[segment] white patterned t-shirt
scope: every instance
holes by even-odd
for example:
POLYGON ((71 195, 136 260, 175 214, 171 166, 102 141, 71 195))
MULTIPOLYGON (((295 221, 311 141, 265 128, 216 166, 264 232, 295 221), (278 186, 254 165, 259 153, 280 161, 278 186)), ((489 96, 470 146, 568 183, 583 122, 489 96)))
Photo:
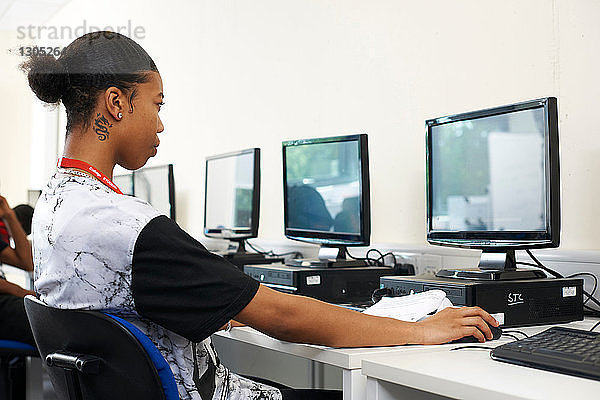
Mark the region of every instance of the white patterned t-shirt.
POLYGON ((150 338, 170 365, 177 384, 180 398, 196 400, 282 399, 278 389, 237 376, 221 364, 209 336, 238 314, 255 296, 259 284, 222 258, 209 252, 171 220, 140 199, 116 193, 92 177, 73 175, 60 168, 43 191, 36 206, 33 219, 33 248, 36 291, 43 302, 56 308, 99 310, 117 315, 131 322, 150 338))

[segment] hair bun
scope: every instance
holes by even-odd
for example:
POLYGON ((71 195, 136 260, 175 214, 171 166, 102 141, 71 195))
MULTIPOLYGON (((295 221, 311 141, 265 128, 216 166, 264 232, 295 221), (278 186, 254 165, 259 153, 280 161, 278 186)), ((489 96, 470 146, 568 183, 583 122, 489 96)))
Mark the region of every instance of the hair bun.
POLYGON ((67 88, 67 72, 61 62, 51 55, 31 56, 26 62, 22 64, 22 68, 27 72, 29 85, 39 99, 47 103, 57 103, 63 96, 67 88))

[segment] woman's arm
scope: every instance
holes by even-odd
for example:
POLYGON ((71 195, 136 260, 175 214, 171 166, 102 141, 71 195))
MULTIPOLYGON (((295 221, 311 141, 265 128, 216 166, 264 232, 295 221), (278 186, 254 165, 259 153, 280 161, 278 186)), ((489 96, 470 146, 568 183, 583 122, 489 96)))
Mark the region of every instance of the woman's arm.
POLYGON ((0 251, 0 262, 8 264, 27 271, 33 271, 33 263, 31 246, 23 229, 14 212, 9 206, 5 198, 0 195, 0 218, 3 218, 10 232, 15 244, 15 248, 14 249, 9 246, 0 251))
POLYGON ((0 294, 8 294, 19 297, 23 297, 29 294, 36 296, 35 292, 25 289, 13 283, 7 281, 3 279, 0 279, 0 294))
POLYGON ((448 308, 421 322, 415 323, 405 322, 389 318, 366 315, 306 297, 281 293, 262 285, 253 299, 234 319, 280 340, 324 345, 334 347, 350 347, 381 346, 411 344, 439 344, 466 336, 474 336, 482 342, 493 337, 486 322, 497 327, 497 321, 486 312, 478 307, 448 308))

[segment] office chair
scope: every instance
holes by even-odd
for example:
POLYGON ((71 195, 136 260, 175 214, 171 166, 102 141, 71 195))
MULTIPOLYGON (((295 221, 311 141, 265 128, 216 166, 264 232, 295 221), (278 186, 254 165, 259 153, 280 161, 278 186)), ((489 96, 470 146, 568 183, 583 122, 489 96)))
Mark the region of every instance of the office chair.
POLYGON ((0 399, 21 399, 25 398, 25 361, 26 357, 39 357, 39 353, 35 347, 29 344, 11 340, 0 340, 0 399))
POLYGON ((169 365, 150 339, 131 323, 113 315, 92 311, 58 309, 46 305, 32 296, 25 296, 25 307, 37 346, 44 361, 57 396, 62 400, 151 400, 179 400, 175 381, 169 365))

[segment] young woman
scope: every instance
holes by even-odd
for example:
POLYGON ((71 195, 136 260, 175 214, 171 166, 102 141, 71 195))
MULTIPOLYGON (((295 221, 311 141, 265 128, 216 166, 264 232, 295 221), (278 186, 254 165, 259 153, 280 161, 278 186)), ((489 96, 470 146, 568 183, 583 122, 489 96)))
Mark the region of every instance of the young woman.
POLYGON ((218 256, 212 254, 171 220, 141 200, 121 194, 111 180, 114 166, 118 164, 128 169, 137 169, 156 153, 160 142, 158 135, 164 128, 159 113, 164 97, 162 80, 155 63, 137 43, 117 33, 101 32, 82 36, 69 45, 58 59, 49 56, 31 58, 24 64, 32 91, 46 103, 63 103, 67 112, 67 129, 64 156, 37 203, 33 226, 35 286, 41 300, 53 307, 107 310, 131 321, 149 336, 170 364, 182 399, 279 399, 282 395, 278 389, 243 378, 229 372, 220 362, 210 341, 210 335, 234 319, 276 338, 289 341, 344 347, 442 343, 472 334, 482 341, 493 336, 487 324, 499 325, 489 314, 478 308, 447 309, 422 322, 411 323, 360 314, 309 298, 279 293, 261 285, 218 256))
POLYGON ((0 340, 11 340, 34 344, 33 338, 24 308, 23 297, 34 293, 6 280, 1 264, 8 264, 27 271, 33 271, 33 266, 31 246, 27 238, 29 231, 25 230, 31 226, 31 219, 24 218, 20 219, 19 215, 26 218, 26 207, 20 206, 11 209, 4 197, 0 196, 0 340), (14 242, 14 248, 9 245, 11 236, 14 242))

